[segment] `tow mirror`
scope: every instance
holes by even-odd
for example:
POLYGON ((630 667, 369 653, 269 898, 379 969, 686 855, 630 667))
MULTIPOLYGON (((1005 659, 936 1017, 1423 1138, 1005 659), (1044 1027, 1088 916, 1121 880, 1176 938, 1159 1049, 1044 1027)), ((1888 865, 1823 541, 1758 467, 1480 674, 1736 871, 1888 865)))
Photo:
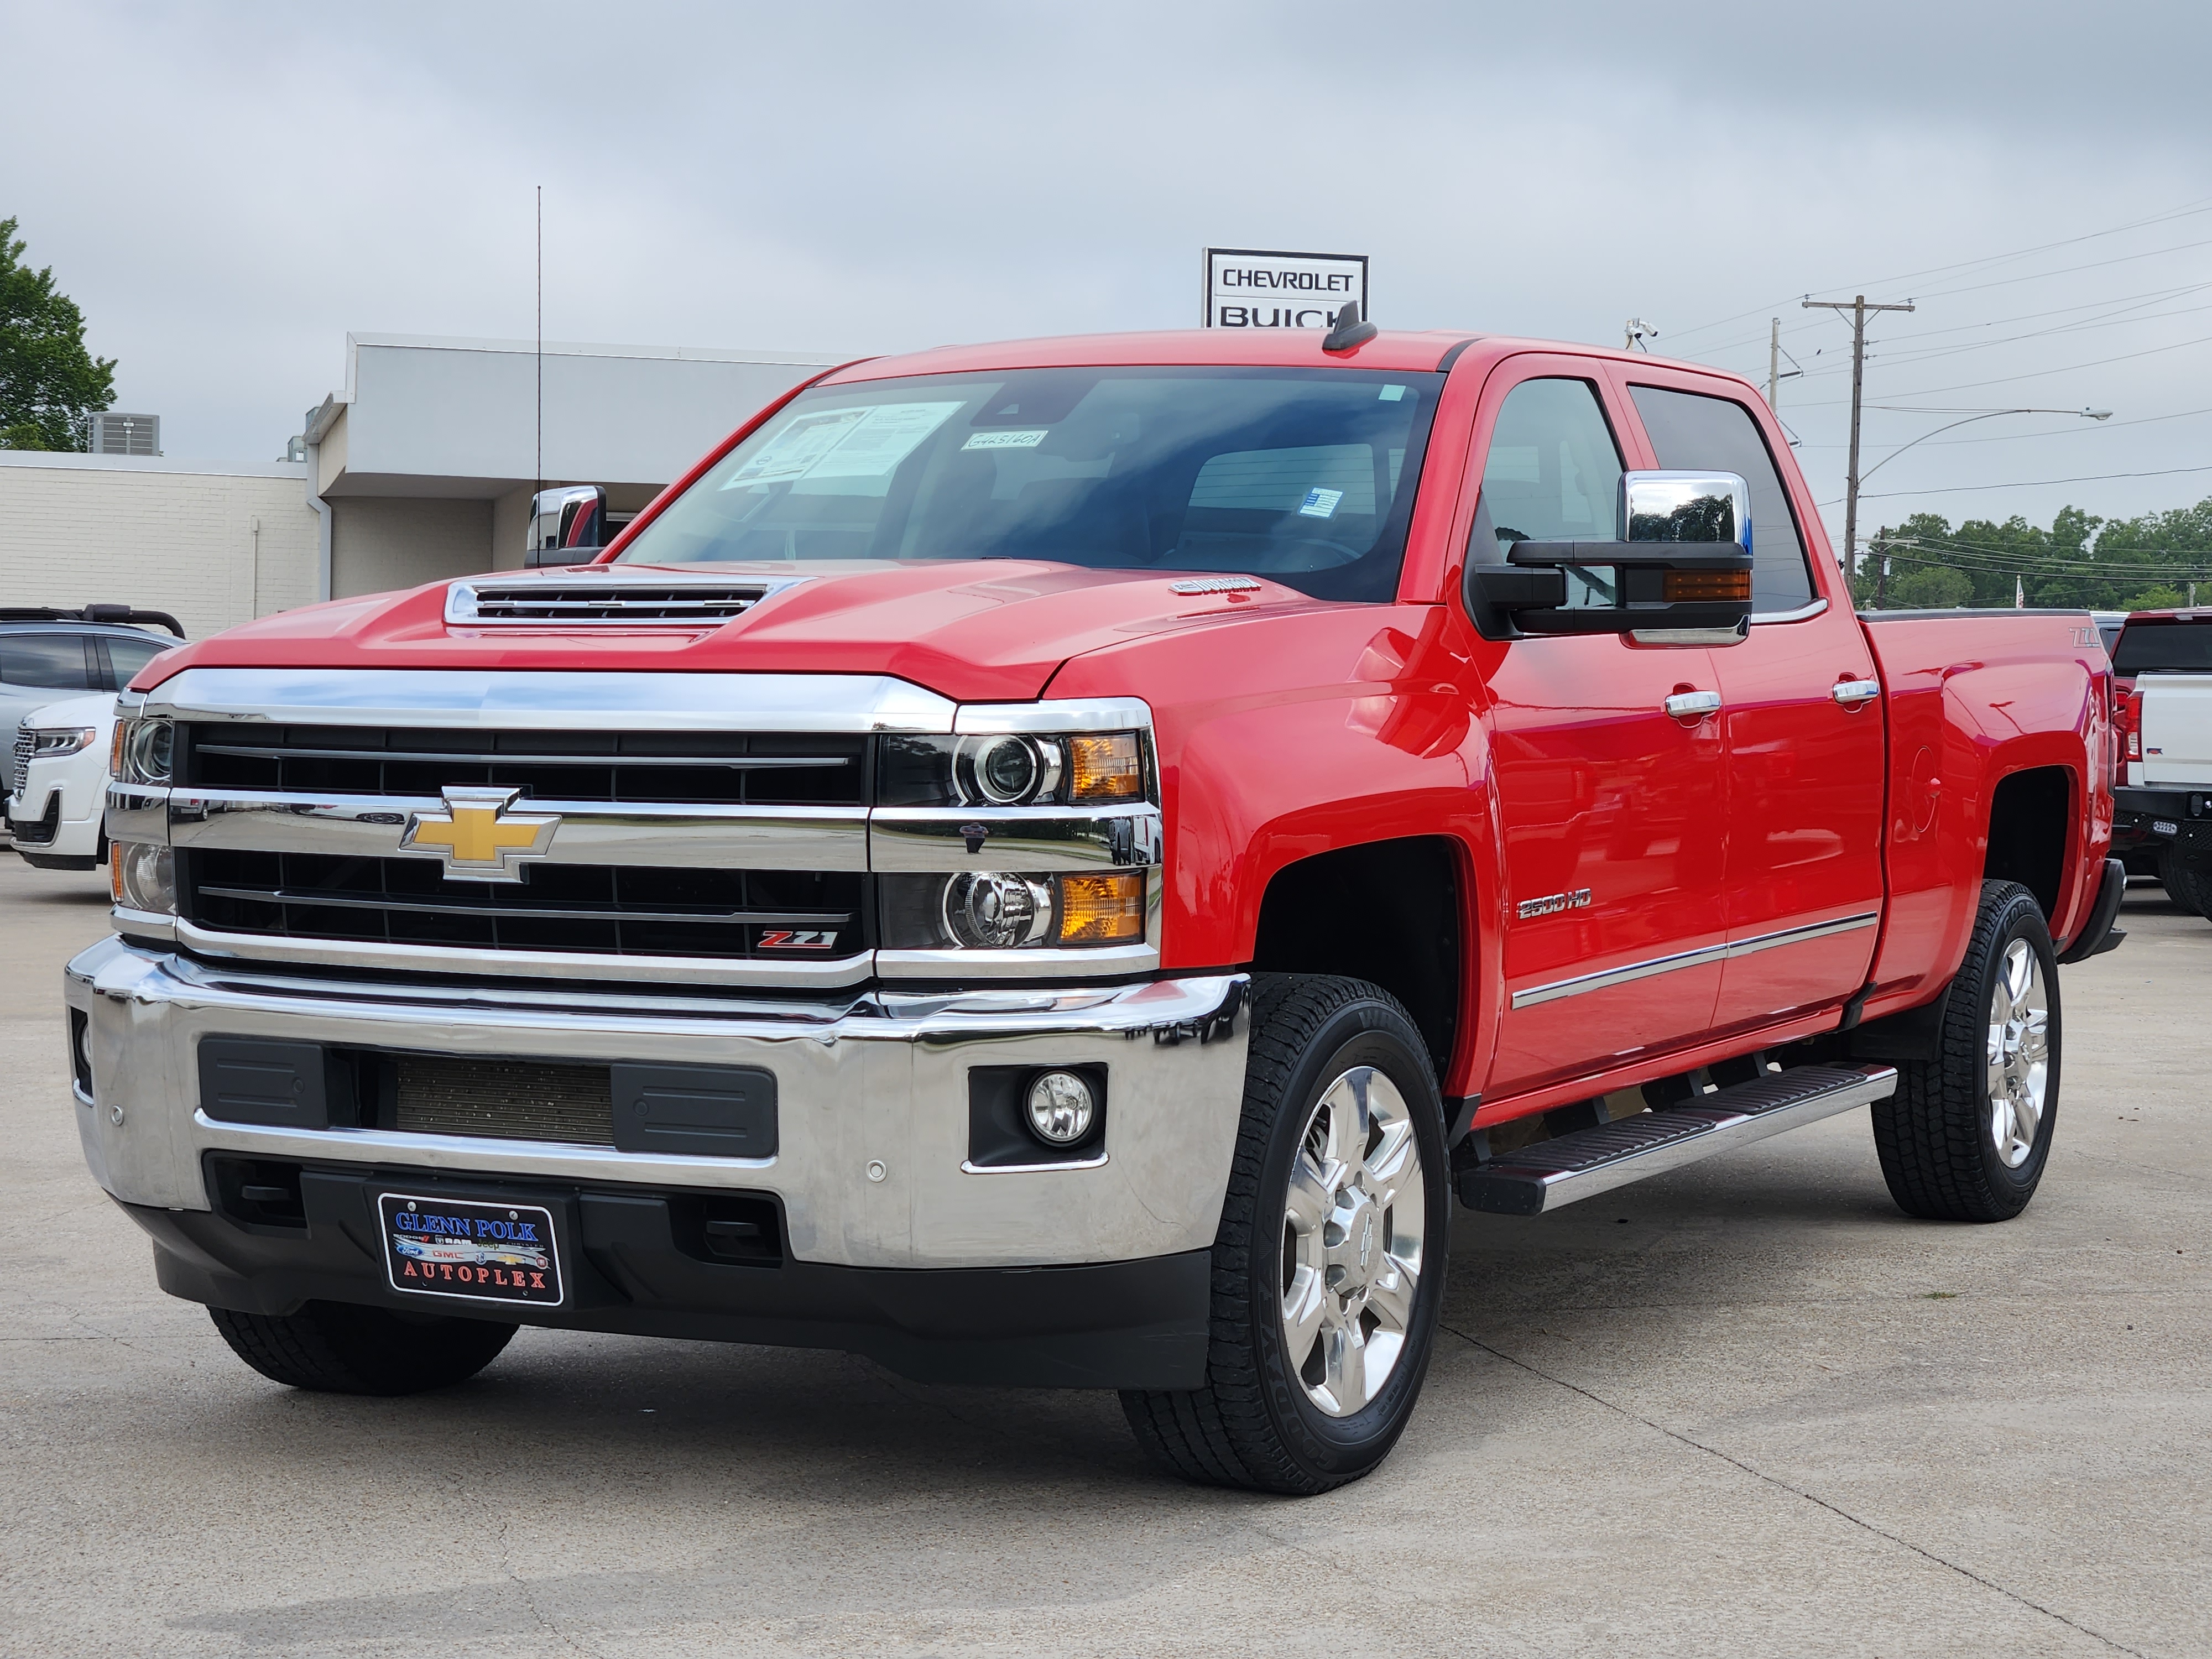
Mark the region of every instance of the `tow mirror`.
MULTIPOLYGON (((1741 637, 1752 611, 1753 547, 1748 485, 1735 473, 1626 471, 1620 478, 1618 522, 1628 538, 1616 541, 1515 541, 1506 549, 1504 564, 1470 558, 1464 575, 1468 613, 1486 636, 1695 631, 1741 637)), ((1488 529, 1486 514, 1478 513, 1477 541, 1488 529)))
POLYGON ((525 562, 527 568, 588 562, 607 541, 607 493, 602 485, 566 486, 538 492, 533 498, 525 562))

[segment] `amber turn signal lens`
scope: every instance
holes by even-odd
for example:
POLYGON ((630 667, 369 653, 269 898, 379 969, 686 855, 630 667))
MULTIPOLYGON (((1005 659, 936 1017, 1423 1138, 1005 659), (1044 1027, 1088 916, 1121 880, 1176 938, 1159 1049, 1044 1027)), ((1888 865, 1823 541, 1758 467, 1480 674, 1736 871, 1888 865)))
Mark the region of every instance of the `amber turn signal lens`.
POLYGON ((1752 573, 1740 570, 1719 571, 1672 569, 1664 572, 1662 594, 1666 603, 1708 602, 1748 602, 1752 598, 1752 573))
POLYGON ((1137 799, 1142 796, 1144 786, 1140 753, 1136 733, 1126 732, 1097 736, 1076 736, 1068 740, 1070 799, 1076 801, 1137 799))
POLYGON ((1140 872, 1097 876, 1065 876, 1060 880, 1061 900, 1059 939, 1062 944, 1089 944, 1144 939, 1145 876, 1140 872))
POLYGON ((112 902, 120 907, 125 902, 123 861, 125 843, 111 841, 109 869, 112 902))

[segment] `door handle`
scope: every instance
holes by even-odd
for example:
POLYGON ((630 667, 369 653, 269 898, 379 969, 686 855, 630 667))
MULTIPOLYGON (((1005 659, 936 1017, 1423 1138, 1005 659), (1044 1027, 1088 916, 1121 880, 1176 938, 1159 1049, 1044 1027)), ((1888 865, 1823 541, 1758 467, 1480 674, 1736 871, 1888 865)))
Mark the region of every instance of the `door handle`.
POLYGON ((1700 717, 1717 712, 1722 707, 1723 699, 1719 692, 1709 690, 1693 690, 1669 695, 1663 702, 1665 714, 1676 718, 1700 717))
POLYGON ((1846 679, 1836 684, 1832 693, 1834 701, 1848 712, 1854 712, 1880 696, 1881 687, 1878 680, 1869 679, 1846 679))

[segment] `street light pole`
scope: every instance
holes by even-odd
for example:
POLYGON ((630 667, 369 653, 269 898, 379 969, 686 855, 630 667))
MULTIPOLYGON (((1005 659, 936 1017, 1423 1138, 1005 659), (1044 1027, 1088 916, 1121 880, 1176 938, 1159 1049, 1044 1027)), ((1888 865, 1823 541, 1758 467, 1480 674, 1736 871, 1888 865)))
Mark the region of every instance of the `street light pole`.
POLYGON ((1869 312, 1913 312, 1912 303, 1869 305, 1861 295, 1850 302, 1803 301, 1801 308, 1826 308, 1851 313, 1853 330, 1852 379, 1846 504, 1844 568, 1847 573, 1855 573, 1856 509, 1860 484, 1859 467, 1860 440, 1866 316, 1869 312))
MULTIPOLYGON (((2100 422, 2112 418, 2112 410, 2086 408, 2071 410, 2033 406, 1979 411, 1934 429, 1898 447, 1873 465, 1855 481, 1861 482, 1906 451, 1947 431, 1984 419, 2025 414, 2069 415, 2100 422)), ((1876 546, 1880 562, 1875 609, 1881 610, 1885 598, 1889 547, 1916 544, 1907 539, 1881 540, 1876 546)), ((1855 421, 1852 469, 1856 473, 1856 424, 1855 421)), ((2016 576, 2016 603, 2024 601, 2016 576)))

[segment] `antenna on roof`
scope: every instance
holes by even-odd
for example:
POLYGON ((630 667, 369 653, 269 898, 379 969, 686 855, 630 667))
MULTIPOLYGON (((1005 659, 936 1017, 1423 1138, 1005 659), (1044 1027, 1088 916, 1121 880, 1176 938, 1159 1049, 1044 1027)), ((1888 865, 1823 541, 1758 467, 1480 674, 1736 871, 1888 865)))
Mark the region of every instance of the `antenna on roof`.
POLYGON ((1380 331, 1376 325, 1360 319, 1358 301, 1347 301, 1337 314, 1332 329, 1322 343, 1322 350, 1334 353, 1347 352, 1374 337, 1380 331))
POLYGON ((544 391, 543 376, 543 185, 536 186, 536 342, 535 360, 536 379, 535 467, 537 476, 533 486, 532 514, 536 514, 536 494, 544 492, 543 441, 544 391))

